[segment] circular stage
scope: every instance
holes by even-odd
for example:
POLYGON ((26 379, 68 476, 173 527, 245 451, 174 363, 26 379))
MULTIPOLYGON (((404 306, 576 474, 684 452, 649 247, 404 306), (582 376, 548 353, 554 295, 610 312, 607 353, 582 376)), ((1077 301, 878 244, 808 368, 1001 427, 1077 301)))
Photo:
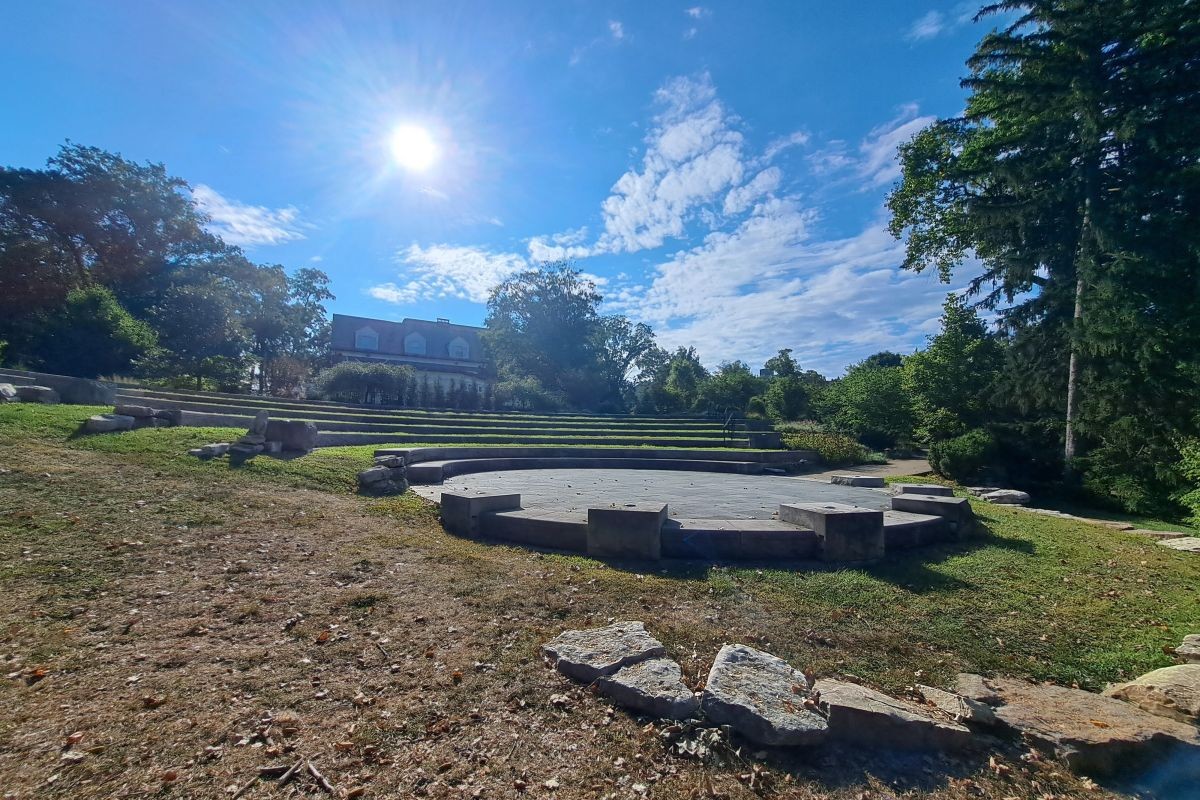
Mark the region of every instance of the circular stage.
POLYGON ((527 510, 565 512, 586 518, 588 508, 637 503, 666 503, 670 517, 716 519, 771 519, 782 503, 837 503, 878 510, 888 510, 891 496, 889 490, 841 486, 802 477, 727 474, 683 471, 616 469, 538 469, 476 473, 447 479, 440 485, 414 485, 411 490, 436 502, 443 492, 481 491, 498 494, 520 493, 522 507, 527 510))

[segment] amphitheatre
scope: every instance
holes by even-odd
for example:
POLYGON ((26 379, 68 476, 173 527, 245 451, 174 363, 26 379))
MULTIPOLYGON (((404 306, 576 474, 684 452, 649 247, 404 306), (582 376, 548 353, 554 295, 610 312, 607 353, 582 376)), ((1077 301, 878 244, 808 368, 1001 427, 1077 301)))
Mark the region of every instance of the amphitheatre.
MULTIPOLYGON (((1052 785, 1064 796, 1088 796, 1099 784, 1160 797, 1187 797, 1200 752, 1184 685, 1162 682, 1200 657, 1200 641, 1139 625, 1121 637, 1131 679, 1146 666, 1185 662, 1097 692, 1006 678, 1019 663, 1004 641, 1015 637, 1030 664, 1062 621, 1042 613, 971 643, 968 657, 954 654, 984 621, 975 577, 999 565, 997 620, 1013 619, 1024 600, 1087 615, 1094 636, 1107 611, 1083 611, 1071 593, 1076 574, 1028 573, 1020 565, 1064 536, 1108 564, 1086 590, 1129 595, 1145 615, 1159 595, 1125 586, 1120 563, 1140 563, 1139 573, 1196 568, 1185 532, 1143 529, 1121 522, 996 504, 921 474, 923 462, 831 470, 815 451, 783 449, 779 434, 761 421, 697 416, 622 416, 421 410, 138 386, 0 369, 15 396, 0 415, 43 420, 34 451, 7 448, 4 481, 33 481, 70 508, 81 502, 70 486, 108 487, 89 501, 166 515, 167 526, 118 519, 106 557, 170 542, 204 578, 179 584, 167 566, 148 615, 168 639, 134 643, 135 616, 118 639, 93 645, 164 649, 139 696, 138 725, 155 725, 155 709, 187 701, 172 694, 169 663, 203 665, 209 644, 233 649, 234 675, 258 671, 248 648, 286 648, 300 670, 284 669, 282 686, 312 682, 309 699, 261 710, 218 768, 193 770, 202 781, 238 762, 237 744, 256 740, 280 757, 228 792, 296 780, 293 760, 315 790, 354 791, 388 763, 383 746, 348 738, 320 760, 321 715, 386 730, 382 709, 425 720, 396 744, 440 761, 449 786, 470 787, 480 773, 447 757, 475 715, 508 720, 500 728, 472 735, 520 795, 534 785, 557 795, 569 776, 534 758, 516 773, 508 766, 521 739, 608 699, 607 725, 654 728, 664 747, 645 764, 660 777, 687 764, 740 771, 729 786, 746 788, 747 775, 802 774, 807 752, 824 752, 816 780, 835 780, 834 762, 918 792, 1016 792, 1052 785), (437 693, 471 686, 479 707, 463 718, 452 705, 426 714, 402 688, 405 675, 437 693), (231 624, 221 601, 208 613, 164 608, 179 587, 202 608, 221 584, 227 593, 290 599, 256 601, 231 624), (537 621, 516 650, 484 629, 517 631, 531 613, 537 621), (256 509, 241 523, 204 499, 218 485, 223 506, 256 509), (331 673, 340 653, 353 659, 362 678, 331 673), (169 656, 174 636, 194 655, 169 656), (97 456, 123 464, 109 478, 97 456), (805 662, 777 658, 779 649, 804 654, 805 662), (551 716, 525 719, 530 703, 551 716), (332 690, 344 705, 326 706, 332 690)), ((616 776, 642 781, 637 739, 599 737, 611 766, 575 774, 579 796, 592 796, 616 776)), ((45 694, 72 678, 22 660, 10 677, 45 694)), ((1074 668, 1085 676, 1114 651, 1082 649, 1074 668)), ((105 603, 85 590, 71 615, 105 603)), ((208 753, 226 753, 216 722, 208 753)), ((108 626, 92 624, 86 637, 110 637, 108 626)), ((95 756, 67 747, 81 765, 95 756)))

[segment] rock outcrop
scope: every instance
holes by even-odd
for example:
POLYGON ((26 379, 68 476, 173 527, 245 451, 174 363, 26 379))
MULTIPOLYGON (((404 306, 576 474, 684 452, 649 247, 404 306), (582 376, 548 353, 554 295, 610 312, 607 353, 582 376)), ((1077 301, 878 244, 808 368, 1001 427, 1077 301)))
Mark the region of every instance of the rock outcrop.
POLYGON ((1157 669, 1128 682, 1111 686, 1104 691, 1104 695, 1128 702, 1150 713, 1187 723, 1195 723, 1200 717, 1200 664, 1184 664, 1157 669))
POLYGON ((597 691, 621 706, 659 718, 672 719, 684 719, 693 716, 699 707, 699 700, 683 682, 681 670, 676 662, 663 658, 652 658, 622 668, 612 675, 599 678, 595 683, 597 691))
POLYGON ((839 739, 860 744, 900 749, 955 750, 964 747, 971 739, 971 731, 949 715, 934 709, 928 709, 907 701, 894 698, 860 685, 822 678, 813 687, 821 711, 826 714, 831 735, 839 739))
POLYGON ((808 683, 804 675, 776 656, 741 644, 726 644, 718 653, 709 674, 701 703, 702 710, 709 721, 719 725, 728 725, 750 740, 767 745, 813 745, 824 741, 828 734, 828 725, 811 700, 808 683))
POLYGON ((577 680, 589 683, 599 678, 614 674, 624 667, 654 658, 665 657, 666 651, 661 642, 651 636, 640 621, 625 621, 601 628, 565 631, 553 640, 543 645, 542 652, 562 674, 577 680))

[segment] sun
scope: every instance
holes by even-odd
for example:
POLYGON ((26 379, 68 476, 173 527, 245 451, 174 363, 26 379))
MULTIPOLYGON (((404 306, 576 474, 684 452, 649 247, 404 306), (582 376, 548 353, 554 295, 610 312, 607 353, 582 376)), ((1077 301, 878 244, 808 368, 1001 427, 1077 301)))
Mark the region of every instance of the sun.
POLYGON ((397 127, 392 131, 389 142, 392 155, 397 164, 405 169, 416 172, 424 172, 434 165, 438 159, 439 149, 433 138, 426 129, 416 125, 406 124, 397 127))

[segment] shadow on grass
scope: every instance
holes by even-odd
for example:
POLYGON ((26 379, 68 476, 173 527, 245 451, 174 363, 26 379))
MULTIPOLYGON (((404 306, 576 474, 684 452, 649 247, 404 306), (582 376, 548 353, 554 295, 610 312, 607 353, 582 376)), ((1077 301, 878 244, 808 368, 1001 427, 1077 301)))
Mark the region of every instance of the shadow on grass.
POLYGON ((974 588, 974 584, 936 570, 933 566, 947 559, 985 548, 995 548, 1032 556, 1036 550, 1031 542, 996 535, 983 519, 979 519, 976 532, 969 540, 959 543, 932 544, 887 554, 883 560, 870 564, 836 563, 810 560, 796 561, 761 561, 714 559, 667 559, 657 562, 604 560, 607 567, 623 572, 639 574, 653 572, 661 576, 679 580, 707 582, 713 569, 756 569, 813 573, 831 573, 846 570, 858 570, 872 577, 916 593, 924 593, 974 588))

